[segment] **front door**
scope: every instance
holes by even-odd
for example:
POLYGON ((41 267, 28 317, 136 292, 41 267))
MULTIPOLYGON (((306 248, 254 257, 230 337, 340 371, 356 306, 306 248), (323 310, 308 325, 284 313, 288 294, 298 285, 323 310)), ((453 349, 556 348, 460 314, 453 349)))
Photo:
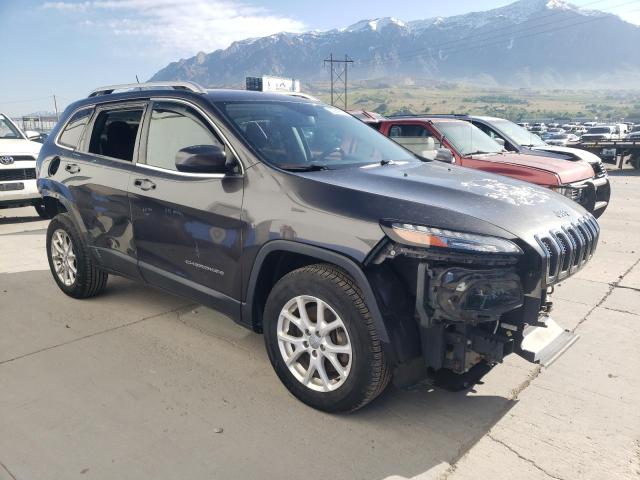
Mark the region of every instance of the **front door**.
POLYGON ((239 316, 240 282, 239 262, 241 250, 241 211, 243 192, 243 178, 238 164, 235 171, 227 174, 199 174, 178 172, 175 162, 176 154, 183 148, 199 145, 218 145, 224 147, 231 162, 231 148, 223 142, 209 118, 197 107, 177 101, 163 100, 153 102, 145 118, 142 152, 129 186, 133 224, 139 266, 144 278, 149 282, 216 308, 234 317, 239 316))

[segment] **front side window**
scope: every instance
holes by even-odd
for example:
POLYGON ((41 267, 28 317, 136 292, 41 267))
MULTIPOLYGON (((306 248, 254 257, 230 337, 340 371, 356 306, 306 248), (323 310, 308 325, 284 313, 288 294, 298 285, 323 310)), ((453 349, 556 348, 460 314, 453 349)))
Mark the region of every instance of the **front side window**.
POLYGON ((422 125, 416 124, 397 124, 390 128, 389 134, 392 139, 417 155, 424 158, 435 159, 437 149, 442 147, 439 140, 428 130, 422 125))
POLYGON ((545 144, 543 140, 539 136, 512 122, 500 119, 501 120, 491 120, 493 126, 498 130, 504 133, 508 137, 513 140, 516 144, 527 147, 544 146, 545 144))
POLYGON ((496 154, 502 152, 503 147, 496 142, 474 125, 465 121, 438 121, 436 127, 440 132, 453 146, 461 155, 488 154, 496 154))
POLYGON ((143 108, 112 109, 101 111, 96 118, 91 136, 89 148, 88 152, 127 161, 132 161, 135 148, 135 144, 143 113, 143 108))
POLYGON ((175 158, 178 151, 187 147, 205 145, 212 145, 223 147, 222 143, 193 109, 165 102, 155 104, 152 110, 147 143, 146 164, 165 169, 176 170, 175 158))
POLYGON ((73 115, 66 125, 58 140, 60 144, 74 149, 78 147, 82 134, 91 115, 93 109, 90 108, 84 109, 77 112, 73 115))
POLYGON ((219 102, 218 107, 238 132, 263 160, 280 168, 294 170, 313 168, 333 169, 360 166, 385 160, 404 161, 419 161, 417 158, 378 132, 341 110, 326 105, 288 101, 219 102))
POLYGON ((1 114, 0 115, 0 139, 24 139, 20 132, 8 118, 1 114))

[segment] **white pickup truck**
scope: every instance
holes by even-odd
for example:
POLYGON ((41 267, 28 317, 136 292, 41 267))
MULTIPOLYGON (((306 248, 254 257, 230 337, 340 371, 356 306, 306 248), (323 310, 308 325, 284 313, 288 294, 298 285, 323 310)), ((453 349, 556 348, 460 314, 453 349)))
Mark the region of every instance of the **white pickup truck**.
POLYGON ((0 209, 6 208, 32 205, 41 217, 46 218, 46 212, 36 185, 36 159, 42 145, 29 139, 40 137, 37 132, 24 132, 7 116, 0 113, 0 209))

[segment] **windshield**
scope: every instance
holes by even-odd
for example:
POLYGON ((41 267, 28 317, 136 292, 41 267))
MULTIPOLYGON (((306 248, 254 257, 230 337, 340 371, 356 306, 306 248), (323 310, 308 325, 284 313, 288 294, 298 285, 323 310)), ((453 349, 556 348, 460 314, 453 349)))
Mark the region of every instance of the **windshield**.
POLYGON ((358 166, 375 163, 386 163, 390 161, 421 161, 409 152, 370 127, 339 109, 321 104, 280 101, 253 102, 222 102, 218 105, 246 140, 260 155, 267 162, 284 169, 326 168, 331 169, 358 166))
POLYGON ((503 147, 496 142, 478 128, 470 123, 465 121, 444 121, 436 123, 436 126, 441 133, 454 147, 461 155, 469 155, 485 153, 499 153, 503 151, 503 147))
POLYGON ((13 124, 8 118, 1 114, 0 115, 0 139, 22 139, 23 137, 20 132, 13 124))
POLYGON ((611 128, 609 127, 596 127, 588 130, 587 134, 607 134, 611 133, 611 128))
POLYGON ((543 140, 537 135, 514 123, 507 120, 492 120, 491 123, 496 129, 504 133, 505 136, 511 138, 516 144, 524 146, 544 146, 545 144, 543 140))

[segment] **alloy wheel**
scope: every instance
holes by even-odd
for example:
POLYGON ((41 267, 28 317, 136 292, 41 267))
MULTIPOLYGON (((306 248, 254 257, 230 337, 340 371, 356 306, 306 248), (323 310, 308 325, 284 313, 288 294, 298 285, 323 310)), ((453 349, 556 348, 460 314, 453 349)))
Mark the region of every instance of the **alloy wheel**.
POLYGON ((73 242, 67 232, 61 229, 57 229, 51 238, 51 256, 56 275, 61 282, 66 286, 71 286, 75 283, 77 276, 77 259, 73 247, 73 242))
POLYGON ((285 304, 278 318, 277 331, 279 350, 286 365, 295 378, 307 387, 315 391, 325 392, 335 390, 341 386, 348 378, 352 363, 353 353, 351 343, 344 322, 331 306, 315 296, 302 295, 292 299, 285 304))

